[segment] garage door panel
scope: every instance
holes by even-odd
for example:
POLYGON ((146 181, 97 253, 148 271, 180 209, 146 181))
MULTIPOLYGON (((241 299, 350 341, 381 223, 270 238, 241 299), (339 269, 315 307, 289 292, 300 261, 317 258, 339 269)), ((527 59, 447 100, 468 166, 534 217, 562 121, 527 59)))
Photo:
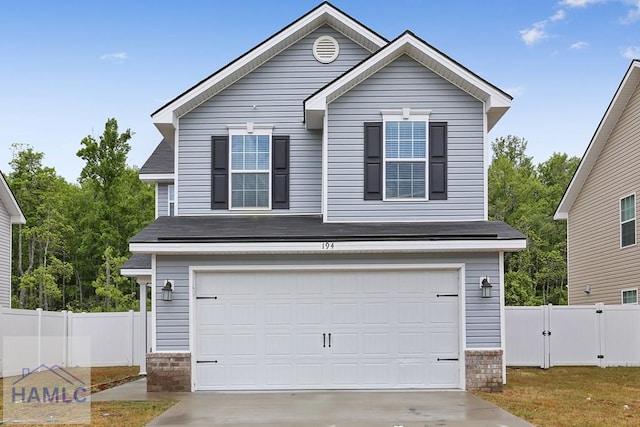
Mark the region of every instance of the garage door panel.
POLYGON ((403 388, 459 387, 459 361, 437 362, 437 357, 455 359, 459 356, 458 297, 437 298, 437 293, 458 294, 458 272, 416 271, 412 270, 386 271, 347 270, 303 271, 273 271, 229 272, 196 274, 196 295, 214 296, 218 299, 196 299, 195 308, 196 331, 195 344, 196 361, 217 360, 217 364, 196 364, 196 388, 206 390, 403 388), (327 341, 331 333, 331 348, 327 341))

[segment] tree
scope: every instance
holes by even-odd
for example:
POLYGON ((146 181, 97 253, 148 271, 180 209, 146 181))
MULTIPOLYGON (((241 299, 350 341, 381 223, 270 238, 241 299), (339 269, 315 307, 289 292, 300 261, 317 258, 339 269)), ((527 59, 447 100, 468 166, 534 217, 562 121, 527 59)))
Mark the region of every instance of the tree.
POLYGON ((489 185, 489 217, 493 220, 503 220, 526 235, 528 239, 527 250, 505 255, 505 290, 506 302, 511 305, 566 304, 566 224, 553 221, 553 214, 579 162, 578 158, 556 153, 548 160, 538 165, 526 154, 527 141, 514 135, 496 139, 492 145, 493 156, 488 175, 489 185))

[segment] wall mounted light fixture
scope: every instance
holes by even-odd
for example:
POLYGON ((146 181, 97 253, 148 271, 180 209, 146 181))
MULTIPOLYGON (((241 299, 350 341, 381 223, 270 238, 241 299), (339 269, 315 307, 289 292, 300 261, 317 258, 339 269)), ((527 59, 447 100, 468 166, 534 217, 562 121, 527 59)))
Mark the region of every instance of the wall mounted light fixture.
POLYGON ((166 280, 164 285, 162 289, 162 300, 165 301, 172 301, 172 296, 174 288, 174 281, 172 280, 166 280))
POLYGON ((590 284, 586 284, 584 290, 584 291, 586 294, 590 294, 591 292, 591 286, 590 284))
POLYGON ((489 277, 480 277, 479 282, 479 286, 481 290, 481 294, 482 298, 490 298, 491 296, 492 285, 489 280, 489 277))

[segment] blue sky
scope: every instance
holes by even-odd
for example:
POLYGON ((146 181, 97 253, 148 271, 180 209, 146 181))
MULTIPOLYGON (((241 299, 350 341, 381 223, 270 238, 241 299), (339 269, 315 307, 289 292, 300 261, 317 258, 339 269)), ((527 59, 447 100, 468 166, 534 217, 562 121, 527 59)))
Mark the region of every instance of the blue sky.
MULTIPOLYGON (((319 4, 318 0, 264 1, 241 0, 227 1, 162 0, 146 1, 64 1, 0 0, 0 170, 10 172, 11 143, 25 143, 46 154, 44 162, 70 181, 76 180, 84 163, 75 156, 83 137, 90 134, 100 136, 107 118, 116 117, 122 130, 129 128, 135 133, 128 163, 141 166, 161 139, 151 121, 150 114, 169 100, 256 45, 319 4)), ((640 58, 640 0, 458 0, 436 1, 414 0, 333 0, 334 5, 390 40, 407 29, 515 97, 512 107, 490 134, 490 140, 511 134, 528 139, 528 151, 539 163, 557 151, 581 156, 633 57, 640 58)))

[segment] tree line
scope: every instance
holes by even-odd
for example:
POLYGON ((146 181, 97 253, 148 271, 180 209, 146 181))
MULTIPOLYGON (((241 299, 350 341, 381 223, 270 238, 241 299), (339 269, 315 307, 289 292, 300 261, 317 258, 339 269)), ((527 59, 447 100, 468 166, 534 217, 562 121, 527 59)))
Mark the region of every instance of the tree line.
POLYGON ((77 183, 70 183, 56 173, 56 169, 44 165, 44 154, 25 144, 12 144, 13 154, 7 180, 27 220, 26 225, 16 225, 13 230, 12 289, 12 308, 40 308, 47 310, 100 311, 122 311, 138 308, 138 287, 134 279, 122 277, 119 273, 120 267, 128 258, 128 239, 154 219, 154 188, 139 180, 137 169, 126 165, 132 132, 128 129, 120 134, 116 119, 108 119, 103 134, 96 138, 90 135, 82 139, 77 155, 85 162, 77 183))
MULTIPOLYGON (((132 132, 128 129, 120 134, 116 119, 108 119, 103 134, 96 138, 90 135, 82 139, 77 155, 85 162, 77 183, 70 183, 56 173, 55 169, 44 165, 44 154, 25 144, 14 144, 10 172, 7 179, 27 219, 27 224, 13 226, 12 307, 17 308, 42 308, 47 310, 100 311, 121 311, 138 308, 138 287, 134 279, 120 276, 119 269, 129 257, 128 240, 154 219, 154 189, 152 185, 139 181, 137 168, 126 165, 132 132)), ((566 304, 566 223, 553 221, 553 214, 579 162, 578 158, 555 153, 546 161, 536 165, 526 151, 527 141, 514 135, 496 139, 492 144, 492 159, 488 173, 489 195, 489 219, 505 221, 528 237, 528 249, 505 255, 506 305, 566 304)))

